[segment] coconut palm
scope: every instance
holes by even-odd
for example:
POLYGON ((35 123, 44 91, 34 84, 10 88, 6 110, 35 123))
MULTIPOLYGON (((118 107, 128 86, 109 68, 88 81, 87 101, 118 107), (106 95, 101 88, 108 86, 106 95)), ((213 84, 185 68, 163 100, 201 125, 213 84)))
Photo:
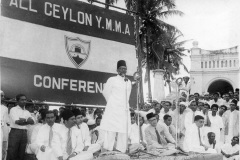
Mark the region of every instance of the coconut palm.
MULTIPOLYGON (((183 15, 182 11, 175 10, 175 2, 172 0, 137 0, 139 1, 131 0, 125 0, 126 6, 129 10, 133 10, 139 12, 140 22, 140 42, 142 46, 142 51, 143 66, 145 66, 147 70, 146 73, 146 78, 145 78, 148 82, 148 90, 149 95, 148 96, 151 102, 151 97, 152 97, 151 93, 150 74, 150 70, 157 69, 165 69, 166 71, 172 69, 170 63, 165 63, 165 56, 171 53, 165 52, 168 46, 169 50, 171 46, 167 45, 167 39, 164 38, 169 38, 166 33, 177 33, 181 34, 181 32, 175 27, 164 22, 164 19, 174 15, 183 15), (138 2, 138 5, 135 3, 138 2)), ((173 63, 177 65, 179 59, 175 59, 173 63)), ((179 69, 179 66, 176 68, 179 69)), ((168 72, 171 73, 173 72, 168 72)))

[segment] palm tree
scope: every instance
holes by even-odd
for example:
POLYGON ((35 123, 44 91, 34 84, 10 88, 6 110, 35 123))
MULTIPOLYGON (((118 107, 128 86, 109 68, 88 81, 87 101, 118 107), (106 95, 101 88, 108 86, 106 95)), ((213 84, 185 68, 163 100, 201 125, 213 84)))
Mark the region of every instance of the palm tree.
MULTIPOLYGON (((146 67, 147 71, 146 70, 146 75, 148 83, 148 96, 151 102, 151 97, 152 97, 151 93, 150 74, 150 70, 156 69, 160 69, 169 68, 168 65, 166 68, 167 63, 163 63, 165 59, 165 54, 168 52, 163 52, 167 49, 165 44, 164 38, 170 38, 165 33, 181 33, 177 28, 164 22, 163 19, 173 15, 183 15, 182 11, 175 10, 175 2, 172 0, 134 0, 125 0, 126 6, 129 10, 133 10, 139 13, 141 27, 140 25, 140 33, 139 38, 142 45, 142 57, 143 61, 142 65, 146 67), (138 5, 135 3, 138 2, 138 5)), ((174 64, 178 64, 174 60, 174 64)), ((176 59, 177 62, 180 59, 176 59)))

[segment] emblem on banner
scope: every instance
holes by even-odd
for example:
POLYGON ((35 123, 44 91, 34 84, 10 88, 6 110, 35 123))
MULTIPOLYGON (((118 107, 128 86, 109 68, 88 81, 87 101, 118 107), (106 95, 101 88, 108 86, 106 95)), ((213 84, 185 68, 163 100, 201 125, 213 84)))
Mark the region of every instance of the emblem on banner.
POLYGON ((76 68, 80 68, 81 65, 84 64, 88 57, 90 52, 90 47, 91 41, 86 41, 79 38, 78 37, 74 38, 69 37, 65 36, 65 46, 67 54, 69 58, 75 66, 76 68))

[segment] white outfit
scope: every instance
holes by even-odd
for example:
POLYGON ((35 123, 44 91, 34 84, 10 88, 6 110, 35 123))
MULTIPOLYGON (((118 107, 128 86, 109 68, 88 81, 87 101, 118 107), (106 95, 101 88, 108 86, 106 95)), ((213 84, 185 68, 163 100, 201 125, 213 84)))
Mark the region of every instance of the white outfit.
POLYGON ((8 141, 8 128, 7 124, 8 120, 8 108, 6 106, 2 105, 1 106, 1 133, 2 137, 1 142, 6 141, 8 141))
POLYGON ((224 128, 223 127, 223 123, 222 119, 219 115, 213 116, 211 115, 213 114, 209 114, 209 119, 211 123, 210 130, 210 131, 215 133, 216 138, 215 138, 217 143, 221 142, 220 141, 220 129, 224 128))
MULTIPOLYGON (((240 150, 240 148, 238 144, 237 144, 233 146, 229 143, 225 144, 224 144, 221 149, 224 153, 228 154, 232 154, 235 153, 240 150)), ((223 156, 223 160, 239 160, 239 158, 240 160, 239 155, 234 156, 229 158, 225 158, 227 157, 223 156)))
POLYGON ((91 144, 91 139, 88 126, 86 123, 81 123, 79 127, 79 129, 77 126, 73 126, 76 127, 81 132, 81 136, 80 139, 81 137, 84 144, 84 147, 92 145, 91 144))
POLYGON ((28 133, 28 143, 26 147, 26 153, 31 154, 35 154, 37 155, 40 146, 37 145, 36 140, 37 142, 37 137, 39 130, 43 125, 42 123, 39 123, 35 125, 27 126, 29 127, 27 131, 28 133))
POLYGON ((214 99, 213 99, 209 101, 210 108, 213 104, 217 104, 219 107, 224 104, 224 100, 220 98, 217 100, 217 101, 216 103, 214 99))
POLYGON ((163 118, 166 114, 171 116, 172 118, 174 113, 171 109, 167 112, 166 111, 165 113, 164 108, 162 108, 159 114, 159 121, 163 122, 164 121, 163 118))
POLYGON ((209 143, 208 139, 206 142, 205 140, 205 144, 208 148, 214 149, 218 152, 216 153, 221 153, 221 143, 217 143, 217 141, 215 145, 209 143), (215 148, 213 148, 213 147, 214 147, 215 148))
POLYGON ((185 138, 183 143, 183 147, 184 151, 188 152, 190 151, 202 153, 216 153, 216 150, 209 148, 206 152, 204 147, 200 145, 200 140, 204 145, 203 134, 202 128, 200 128, 200 133, 198 133, 198 128, 196 124, 197 123, 194 123, 192 124, 188 127, 187 128, 185 134, 185 138), (199 137, 200 135, 200 139, 199 137))
MULTIPOLYGON (((41 146, 45 146, 46 148, 45 152, 40 151, 42 150, 35 151, 37 152, 37 156, 38 160, 45 160, 45 159, 47 156, 49 160, 55 160, 57 158, 56 153, 56 148, 52 146, 49 146, 50 143, 49 140, 50 131, 51 127, 47 124, 43 124, 39 129, 38 134, 37 132, 36 144, 39 149, 40 149, 41 146)), ((53 137, 52 141, 53 141, 54 137, 55 137, 60 133, 63 131, 61 129, 62 125, 60 124, 54 123, 52 127, 53 133, 53 137)))
POLYGON ((117 148, 115 148, 121 151, 121 152, 125 152, 127 145, 127 141, 123 139, 126 138, 127 120, 128 118, 128 134, 130 131, 130 124, 131 118, 130 120, 129 105, 129 99, 131 91, 131 84, 130 80, 126 81, 125 81, 123 77, 122 77, 118 75, 117 76, 109 78, 105 85, 103 92, 103 94, 107 102, 107 103, 103 117, 101 122, 100 129, 104 131, 104 148, 108 150, 112 150, 113 148, 114 142, 111 142, 111 140, 115 139, 116 132, 119 132, 118 137, 121 141, 117 141, 117 148))
MULTIPOLYGON (((230 104, 232 100, 231 99, 227 102, 226 100, 223 100, 223 105, 224 105, 229 109, 230 108, 230 104)), ((220 106, 219 105, 219 107, 220 107, 220 106)))
POLYGON ((10 111, 10 126, 11 128, 22 129, 27 129, 27 126, 23 126, 15 124, 15 121, 19 120, 19 118, 23 118, 27 120, 29 118, 35 119, 31 116, 31 115, 29 111, 25 109, 25 106, 23 110, 20 106, 15 106, 17 107, 13 107, 10 111))
MULTIPOLYGON (((83 151, 84 147, 84 144, 81 137, 81 133, 80 130, 75 127, 71 127, 73 128, 70 128, 71 142, 72 149, 71 154, 75 152, 78 154, 74 157, 69 159, 71 160, 75 160, 79 159, 84 160, 89 160, 93 158, 93 156, 92 152, 87 151, 83 151)), ((67 152, 67 148, 68 134, 69 128, 68 128, 64 125, 62 125, 60 129, 62 131, 55 136, 53 138, 52 144, 52 148, 54 148, 56 152, 56 157, 64 156, 63 157, 63 159, 66 160, 69 156, 67 152)))
MULTIPOLYGON (((138 135, 140 135, 139 130, 140 132, 138 125, 135 123, 131 125, 131 129, 129 138, 130 140, 130 144, 139 143, 140 136, 138 135)), ((148 125, 147 124, 143 124, 141 127, 142 133, 143 142, 148 143, 146 142, 145 133, 145 129, 146 129, 148 125)))
POLYGON ((190 125, 194 123, 194 118, 196 115, 200 115, 204 117, 203 113, 200 111, 196 111, 194 112, 191 110, 187 112, 185 116, 184 123, 186 128, 190 126, 192 126, 190 125))
POLYGON ((87 125, 91 125, 95 124, 94 113, 94 112, 90 114, 88 112, 86 115, 87 120, 88 118, 87 125))

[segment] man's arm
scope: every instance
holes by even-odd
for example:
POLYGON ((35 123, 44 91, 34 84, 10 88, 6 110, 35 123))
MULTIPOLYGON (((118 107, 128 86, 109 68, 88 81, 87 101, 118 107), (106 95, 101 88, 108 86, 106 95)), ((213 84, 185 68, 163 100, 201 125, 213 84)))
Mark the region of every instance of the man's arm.
POLYGON ((112 78, 109 78, 104 86, 104 88, 102 93, 105 98, 106 101, 108 101, 108 99, 111 93, 112 84, 113 82, 112 83, 112 78))
POLYGON ((175 144, 175 141, 171 134, 169 132, 168 128, 162 125, 161 124, 161 128, 163 128, 163 131, 168 141, 174 144, 175 144))

